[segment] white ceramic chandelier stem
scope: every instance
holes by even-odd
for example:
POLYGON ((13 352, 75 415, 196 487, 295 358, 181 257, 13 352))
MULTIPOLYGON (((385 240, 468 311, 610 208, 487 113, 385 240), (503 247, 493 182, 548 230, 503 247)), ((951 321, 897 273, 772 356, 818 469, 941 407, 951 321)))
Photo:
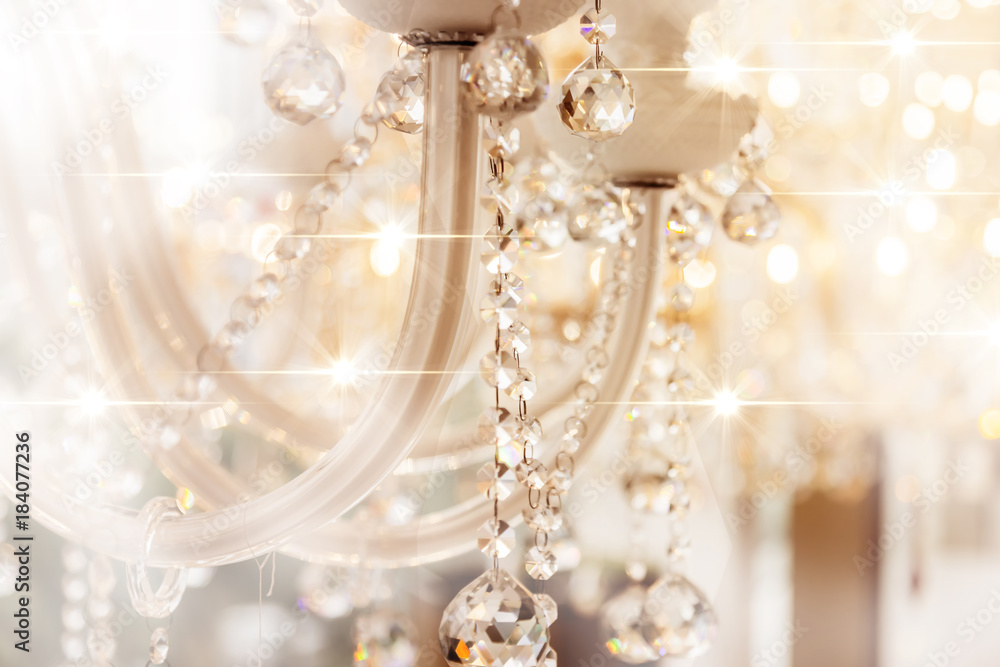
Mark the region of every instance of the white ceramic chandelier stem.
MULTIPOLYGON (((457 369, 461 368, 474 314, 471 302, 458 295, 469 294, 478 272, 478 245, 473 241, 478 188, 475 166, 479 158, 479 118, 465 108, 459 78, 463 49, 439 46, 428 54, 424 154, 420 232, 432 237, 418 239, 413 285, 401 335, 390 370, 383 380, 369 409, 347 435, 315 465, 281 488, 232 509, 189 515, 160 525, 150 551, 150 565, 211 565, 235 562, 272 550, 339 517, 368 494, 399 464, 425 429, 457 369)), ((133 515, 85 505, 64 505, 49 498, 45 506, 35 505, 57 529, 97 551, 123 559, 139 558, 145 530, 133 515)), ((213 466, 195 470, 186 465, 192 488, 210 488, 214 484, 226 485, 227 475, 213 466)), ((84 187, 66 187, 71 211, 89 199, 84 187)), ((116 329, 117 309, 107 309, 107 321, 95 322, 98 329, 116 329)), ((89 288, 98 287, 105 278, 93 271, 86 278, 89 288)), ((76 238, 89 250, 95 241, 84 234, 76 238)), ((172 450, 160 454, 169 467, 172 450)), ((114 355, 106 346, 102 356, 114 355)), ((102 330, 93 337, 100 342, 102 330)))

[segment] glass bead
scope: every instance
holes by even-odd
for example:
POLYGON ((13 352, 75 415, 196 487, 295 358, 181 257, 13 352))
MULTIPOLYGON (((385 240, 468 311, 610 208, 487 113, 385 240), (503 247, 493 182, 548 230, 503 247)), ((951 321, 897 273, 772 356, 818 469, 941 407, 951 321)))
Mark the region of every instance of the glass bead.
POLYGON ((663 516, 670 515, 680 517, 686 512, 690 502, 684 482, 673 473, 670 460, 659 451, 645 450, 637 455, 633 456, 622 480, 627 501, 633 510, 663 516))
POLYGON ((515 472, 503 462, 488 462, 477 472, 477 489, 489 500, 504 500, 511 495, 517 482, 515 472))
POLYGON ((540 51, 526 35, 510 28, 499 28, 472 49, 467 56, 462 69, 462 77, 468 96, 474 107, 486 115, 503 119, 510 118, 517 114, 529 112, 539 107, 546 98, 548 90, 548 72, 540 51))
POLYGON ((537 547, 532 547, 525 556, 525 568, 529 576, 537 580, 547 580, 553 576, 558 569, 558 564, 554 555, 547 549, 544 550, 537 547))
POLYGON ((305 206, 315 212, 320 213, 326 212, 335 206, 338 202, 342 192, 340 187, 328 181, 324 181, 311 189, 306 197, 305 206))
POLYGON ((498 293, 492 290, 483 297, 480 306, 480 314, 483 321, 487 322, 496 319, 498 326, 502 329, 506 329, 512 325, 518 313, 518 300, 508 292, 502 291, 498 293))
POLYGON ((668 573, 650 587, 643 604, 642 635, 659 657, 668 656, 683 658, 693 658, 704 654, 711 646, 718 632, 718 619, 706 595, 685 577, 675 573, 668 573))
POLYGON ((495 387, 505 391, 513 384, 519 380, 517 363, 513 356, 502 349, 499 353, 489 352, 483 357, 480 363, 480 371, 482 379, 491 387, 495 387))
POLYGON ((202 347, 197 356, 197 368, 204 373, 215 373, 221 371, 226 361, 226 351, 213 343, 209 343, 202 347))
POLYGON ((634 90, 627 78, 608 58, 602 56, 600 68, 592 55, 571 73, 563 83, 559 109, 562 122, 573 134, 595 141, 603 141, 623 134, 633 122, 636 109, 634 90))
POLYGON ((530 347, 531 343, 530 331, 526 325, 519 321, 515 321, 507 328, 500 331, 500 342, 501 348, 513 353, 516 352, 520 355, 524 354, 530 347))
POLYGON ((547 480, 547 471, 544 465, 539 461, 535 459, 531 459, 528 461, 520 461, 515 468, 516 475, 519 482, 528 488, 541 490, 544 487, 547 480))
POLYGON ((542 425, 538 419, 529 415, 519 422, 517 439, 523 446, 536 446, 541 440, 543 433, 542 425))
POLYGON ((559 509, 555 507, 541 506, 537 508, 527 508, 522 511, 522 516, 526 524, 533 530, 547 532, 552 532, 561 528, 563 524, 563 518, 559 509))
POLYGON ((274 273, 266 272, 253 281, 248 291, 250 297, 263 303, 272 303, 281 293, 279 278, 274 273))
POLYGON ((262 83, 268 105, 277 116, 298 125, 304 125, 316 119, 330 118, 341 107, 345 86, 343 70, 338 60, 316 39, 302 39, 293 41, 275 53, 265 66, 262 75, 262 83))
POLYGON ((412 622, 402 613, 389 609, 379 609, 359 616, 355 619, 354 636, 356 648, 354 655, 354 667, 411 667, 416 665, 419 649, 417 631, 412 622))
POLYGON ((233 301, 230 311, 231 320, 242 322, 251 327, 255 327, 261 323, 261 312, 256 301, 248 296, 242 296, 233 301))
POLYGON ((490 519, 481 526, 478 536, 478 546, 487 556, 502 558, 507 556, 513 549, 516 544, 516 538, 514 530, 504 521, 496 519, 490 519))
POLYGON ((236 349, 242 345, 251 334, 252 330, 245 322, 232 320, 224 325, 217 336, 215 341, 219 348, 227 351, 236 349))
POLYGON ((591 44, 605 44, 616 34, 616 20, 613 14, 601 12, 598 12, 596 8, 592 8, 581 16, 580 25, 580 31, 582 36, 591 44))
POLYGON ((685 283, 678 283, 670 290, 670 304, 673 309, 678 312, 688 312, 694 307, 694 292, 692 288, 685 283))
POLYGON ((642 613, 647 591, 639 585, 632 585, 619 594, 607 601, 601 613, 601 633, 605 640, 604 645, 610 654, 619 660, 629 664, 640 664, 654 661, 659 657, 655 650, 648 644, 643 636, 642 613))
POLYGON ((532 372, 524 368, 518 368, 513 380, 504 390, 510 397, 521 399, 526 401, 534 397, 537 391, 537 384, 534 376, 532 372))
POLYGON ((710 241, 714 218, 709 210, 693 197, 685 193, 676 199, 667 214, 666 227, 666 245, 668 257, 679 266, 685 266, 707 247, 710 241))
POLYGON ((163 627, 157 627, 151 634, 149 650, 149 659, 151 663, 156 665, 163 664, 166 660, 169 649, 169 641, 168 630, 163 627))
POLYGON ((502 226, 493 225, 484 236, 481 260, 487 271, 491 273, 509 273, 517 261, 518 255, 518 233, 511 227, 506 225, 502 226))
POLYGON ((488 139, 492 141, 502 152, 504 156, 510 157, 516 154, 520 149, 521 134, 518 128, 502 124, 498 125, 492 122, 486 124, 486 131, 488 139))
POLYGON ((750 245, 774 237, 777 232, 781 218, 780 210, 771 198, 769 188, 757 179, 751 178, 742 184, 726 203, 721 219, 723 229, 731 239, 750 245))
POLYGON ((423 128, 425 82, 422 51, 414 50, 403 56, 390 71, 386 73, 379 84, 374 102, 380 121, 391 129, 408 134, 419 133, 423 128))
POLYGON ((617 243, 627 223, 621 201, 615 193, 603 186, 584 184, 573 193, 569 204, 570 210, 568 226, 569 235, 575 240, 582 241, 598 237, 609 243, 617 243))
POLYGON ((548 481, 548 487, 557 493, 561 495, 568 493, 573 483, 572 473, 568 470, 556 469, 551 474, 548 481))
POLYGON ((683 351, 695 341, 695 333, 692 327, 686 323, 677 323, 666 330, 666 344, 669 349, 675 353, 683 351))
POLYGON ((303 258, 309 250, 311 245, 311 239, 303 236, 297 236, 290 234, 286 234, 279 239, 275 246, 275 253, 277 257, 283 260, 291 260, 303 258))
POLYGON ((372 145, 371 141, 366 137, 359 136, 346 143, 335 161, 345 169, 350 170, 360 166, 369 158, 372 145))

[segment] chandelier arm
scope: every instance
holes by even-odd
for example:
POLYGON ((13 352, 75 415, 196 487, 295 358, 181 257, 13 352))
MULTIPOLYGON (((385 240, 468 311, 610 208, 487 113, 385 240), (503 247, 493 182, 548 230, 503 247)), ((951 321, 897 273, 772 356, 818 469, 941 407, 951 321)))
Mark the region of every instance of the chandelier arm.
MULTIPOLYGON (((277 490, 228 509, 188 515, 160 525, 150 551, 149 566, 210 566, 240 561, 265 553, 337 518, 370 493, 408 453, 429 422, 454 373, 462 367, 474 320, 473 304, 466 298, 477 275, 478 247, 474 241, 478 186, 475 168, 479 158, 479 118, 465 106, 459 74, 465 48, 436 46, 428 53, 420 232, 434 238, 418 238, 414 278, 407 312, 391 369, 382 381, 373 404, 341 442, 313 466, 277 490)), ((37 497, 36 509, 57 531, 102 553, 131 561, 140 556, 145 529, 133 514, 79 503, 63 503, 61 498, 37 497)), ((229 474, 207 465, 186 482, 194 490, 232 484, 229 474)), ((93 324, 92 340, 99 341, 104 328, 115 329, 122 314, 117 305, 102 312, 93 324)), ((101 271, 89 274, 85 288, 102 288, 101 271)), ((79 185, 76 193, 67 192, 67 212, 76 211, 74 199, 84 196, 79 185)), ((169 466, 184 449, 176 447, 160 453, 169 466)))
MULTIPOLYGON (((650 322, 654 321, 657 296, 665 263, 662 200, 666 189, 661 187, 641 187, 635 192, 646 207, 645 220, 637 232, 636 254, 628 265, 627 284, 629 289, 620 309, 620 322, 609 343, 611 363, 599 385, 600 395, 588 420, 587 435, 582 438, 577 457, 582 466, 591 458, 601 441, 619 421, 625 410, 641 369, 649 343, 650 322)), ((395 567, 410 566, 443 560, 475 549, 477 530, 492 516, 493 506, 478 496, 444 510, 424 515, 404 526, 387 526, 381 529, 365 526, 363 530, 348 520, 335 522, 282 548, 283 553, 315 562, 347 563, 362 557, 373 566, 395 567)), ((539 459, 546 468, 554 469, 560 431, 556 414, 564 419, 573 413, 573 404, 569 403, 551 411, 549 432, 539 449, 544 453, 539 459)), ((500 519, 514 525, 521 521, 520 510, 527 504, 527 491, 520 487, 500 505, 500 519)))

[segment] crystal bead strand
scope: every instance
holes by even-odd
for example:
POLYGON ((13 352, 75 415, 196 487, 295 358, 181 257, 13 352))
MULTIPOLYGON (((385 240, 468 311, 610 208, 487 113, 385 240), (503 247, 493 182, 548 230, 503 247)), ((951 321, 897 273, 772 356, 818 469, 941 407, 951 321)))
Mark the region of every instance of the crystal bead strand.
POLYGON ((60 645, 66 664, 76 664, 85 658, 87 647, 85 636, 88 589, 85 577, 89 562, 89 558, 84 550, 76 546, 65 546, 62 551, 62 561, 64 572, 61 589, 62 589, 63 603, 61 614, 62 630, 60 637, 60 645))
POLYGON ((110 665, 117 650, 117 639, 111 623, 111 612, 113 608, 112 597, 117 581, 111 562, 105 555, 96 555, 91 559, 88 569, 89 594, 87 603, 89 628, 87 634, 87 648, 94 665, 101 666, 110 665))
MULTIPOLYGON (((510 272, 518 257, 518 233, 505 219, 506 204, 497 194, 505 188, 505 164, 513 141, 501 125, 495 124, 487 130, 497 140, 489 152, 490 182, 494 186, 490 200, 496 208, 496 221, 484 235, 482 263, 494 277, 480 311, 485 321, 496 319, 493 349, 481 360, 481 375, 494 392, 494 405, 486 411, 480 421, 479 432, 494 446, 494 461, 480 470, 480 487, 493 504, 493 517, 484 524, 479 541, 480 548, 493 558, 493 566, 462 589, 445 608, 439 631, 440 646, 447 661, 454 666, 501 667, 514 664, 524 667, 555 667, 556 655, 549 643, 549 628, 556 618, 555 602, 547 595, 535 595, 499 565, 499 558, 514 547, 513 530, 499 519, 498 501, 512 492, 512 478, 518 478, 532 490, 536 508, 547 476, 531 452, 541 435, 541 425, 527 413, 527 400, 535 393, 534 378, 519 363, 529 344, 530 331, 518 320, 517 304, 522 298, 523 283, 510 272), (519 402, 516 418, 500 405, 500 389, 519 402)), ((532 40, 515 28, 496 28, 495 21, 504 12, 512 14, 515 25, 521 25, 516 9, 519 0, 504 0, 494 13, 494 32, 469 52, 461 76, 472 107, 498 121, 535 108, 545 96, 548 78, 544 63, 532 40)))

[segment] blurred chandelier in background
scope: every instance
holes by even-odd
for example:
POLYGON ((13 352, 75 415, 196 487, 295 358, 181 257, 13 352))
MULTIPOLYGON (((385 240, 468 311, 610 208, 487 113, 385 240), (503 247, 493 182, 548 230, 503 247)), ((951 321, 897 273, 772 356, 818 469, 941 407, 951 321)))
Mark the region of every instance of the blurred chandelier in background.
MULTIPOLYGON (((81 547, 63 558, 68 574, 88 571, 98 603, 115 587, 109 558, 125 561, 127 591, 141 616, 168 619, 204 568, 285 554, 302 561, 300 606, 323 618, 354 616, 356 663, 410 665, 418 659, 414 624, 386 602, 403 569, 483 551, 491 563, 444 609, 440 647, 453 665, 554 666, 549 630, 559 611, 541 582, 586 562, 629 579, 623 591, 597 595, 606 651, 629 663, 702 655, 721 631, 710 601, 718 582, 715 554, 687 562, 688 551, 722 540, 721 504, 747 520, 757 512, 753 493, 780 477, 783 492, 825 491, 851 502, 871 484, 879 414, 857 396, 872 384, 908 397, 913 421, 939 420, 933 438, 963 432, 969 420, 962 410, 926 411, 947 401, 931 382, 946 364, 920 341, 854 340, 885 303, 899 303, 919 323, 928 317, 893 280, 917 259, 934 261, 912 289, 942 292, 944 269, 1000 255, 1000 223, 995 219, 960 248, 942 243, 966 233, 955 221, 983 207, 969 199, 932 197, 965 180, 990 184, 993 171, 976 142, 1000 123, 1000 73, 912 73, 915 100, 896 110, 880 58, 904 58, 912 38, 903 20, 878 39, 891 55, 830 49, 795 73, 776 70, 798 40, 843 39, 868 11, 894 16, 887 3, 836 3, 786 25, 764 20, 778 0, 751 11, 745 2, 602 0, 584 5, 546 0, 452 2, 340 0, 235 0, 212 7, 166 8, 147 2, 116 8, 94 0, 78 9, 95 29, 66 30, 63 40, 14 44, 21 58, 2 66, 27 95, 46 102, 36 118, 9 99, 3 147, 5 238, 24 277, 4 297, 20 311, 35 302, 35 328, 11 334, 18 364, 3 386, 5 420, 36 420, 35 511, 49 528, 81 547), (830 160, 836 138, 876 136, 880 114, 898 116, 915 156, 902 173, 887 173, 870 155, 830 160), (805 197, 782 194, 780 212, 767 182, 787 192, 866 192, 821 210, 805 197), (835 95, 805 79, 834 62, 851 69, 835 95), (623 514, 601 516, 587 492, 615 486, 623 514), (870 246, 873 267, 855 271, 843 249, 870 246), (869 232, 873 220, 902 211, 893 234, 869 232), (42 138, 29 148, 10 131, 18 122, 42 138), (529 590, 500 559, 520 564, 536 583, 529 590), (910 236, 929 235, 943 244, 914 251, 910 236), (604 550, 595 532, 614 531, 618 549, 604 550), (795 228, 772 245, 783 214, 795 228), (769 398, 795 410, 753 410, 769 398), (852 113, 846 99, 859 99, 866 114, 852 113), (149 570, 164 570, 155 590, 149 570)), ((66 619, 65 657, 107 663, 115 655, 96 614, 87 631, 66 619)), ((965 283, 945 315, 996 338, 998 314, 969 307, 979 289, 965 283)), ((957 1, 900 10, 927 22, 961 20, 957 1)), ((168 630, 158 626, 150 638, 150 662, 167 660, 168 630)), ((977 423, 985 437, 1000 437, 1000 416, 985 411, 977 423)), ((955 373, 971 404, 981 378, 961 367, 955 373)), ((14 27, 34 10, 20 1, 3 10, 14 27)))

